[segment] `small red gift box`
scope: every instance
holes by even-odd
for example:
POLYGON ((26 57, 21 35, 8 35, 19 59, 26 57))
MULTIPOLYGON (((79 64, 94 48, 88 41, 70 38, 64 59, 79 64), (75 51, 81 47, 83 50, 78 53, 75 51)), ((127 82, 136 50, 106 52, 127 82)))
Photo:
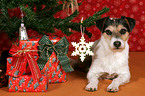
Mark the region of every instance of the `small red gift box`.
MULTIPOLYGON (((65 82, 66 80, 66 73, 62 68, 58 59, 54 51, 53 51, 50 57, 49 58, 49 59, 42 70, 40 71, 45 72, 46 72, 46 73, 48 77, 48 82, 51 83, 65 82)), ((55 44, 61 39, 58 37, 50 37, 48 36, 52 43, 55 44)))
POLYGON ((39 82, 33 79, 31 75, 21 75, 23 76, 15 77, 9 76, 8 86, 9 88, 9 92, 46 92, 47 90, 47 85, 48 87, 47 81, 47 77, 43 75, 42 74, 42 78, 40 78, 39 82))
POLYGON ((35 39, 37 38, 31 39, 27 41, 20 41, 17 43, 18 42, 13 43, 11 48, 9 52, 9 53, 13 55, 13 58, 8 58, 7 61, 8 61, 7 64, 7 75, 17 77, 23 75, 21 74, 25 74, 30 73, 30 66, 29 68, 27 61, 26 56, 27 55, 23 56, 24 54, 22 53, 25 53, 29 51, 30 51, 31 55, 32 55, 33 59, 35 59, 36 62, 39 57, 37 51, 38 53, 38 47, 37 49, 39 38, 35 39), (19 68, 20 70, 17 69, 19 68), (12 61, 13 59, 13 63, 12 61), (26 52, 23 52, 24 51, 26 52), (14 70, 11 70, 12 69, 14 70))
POLYGON ((49 60, 44 67, 42 71, 41 69, 42 72, 46 72, 46 73, 48 77, 48 82, 50 83, 65 82, 66 80, 66 73, 62 68, 60 65, 59 60, 58 62, 57 57, 55 53, 53 52, 49 59, 49 60))
MULTIPOLYGON (((30 70, 28 66, 27 68, 25 67, 29 65, 25 65, 27 64, 26 62, 22 62, 21 64, 23 63, 22 69, 24 69, 23 72, 27 72, 27 75, 23 75, 26 73, 20 73, 22 72, 12 66, 13 57, 9 57, 8 59, 7 57, 7 73, 9 76, 8 86, 9 88, 9 92, 46 92, 47 90, 48 83, 47 76, 43 74, 41 74, 42 76, 39 81, 33 79, 32 75, 30 75, 29 71, 30 73, 30 70)), ((37 61, 38 57, 39 56, 34 56, 37 61)), ((24 59, 25 61, 27 60, 25 59, 24 59)))
POLYGON ((39 41, 41 37, 34 37, 36 38, 32 38, 28 40, 19 41, 15 40, 12 44, 12 46, 9 52, 10 54, 15 55, 17 53, 18 53, 19 50, 30 50, 30 48, 32 53, 33 51, 33 55, 36 56, 38 55, 38 44, 39 46, 38 41, 39 41))

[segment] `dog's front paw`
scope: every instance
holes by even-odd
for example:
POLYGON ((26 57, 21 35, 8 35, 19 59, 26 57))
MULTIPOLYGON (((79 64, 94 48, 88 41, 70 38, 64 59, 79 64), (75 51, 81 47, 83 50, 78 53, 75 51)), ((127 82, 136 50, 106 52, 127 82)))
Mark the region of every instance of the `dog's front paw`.
POLYGON ((97 90, 97 85, 95 84, 90 83, 86 86, 85 90, 92 92, 97 90))
POLYGON ((109 92, 114 92, 112 93, 117 92, 119 91, 119 88, 116 86, 112 84, 110 84, 107 88, 108 93, 109 92))

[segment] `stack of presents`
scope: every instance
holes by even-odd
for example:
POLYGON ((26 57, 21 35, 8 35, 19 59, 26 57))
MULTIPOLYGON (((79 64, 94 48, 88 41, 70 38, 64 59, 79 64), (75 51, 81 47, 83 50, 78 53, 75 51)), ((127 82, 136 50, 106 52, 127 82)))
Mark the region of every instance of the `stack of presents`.
POLYGON ((20 40, 22 41, 15 40, 13 43, 11 48, 9 52, 12 56, 12 57, 7 58, 7 74, 9 77, 8 85, 10 93, 11 92, 46 92, 49 84, 52 83, 65 82, 66 80, 66 72, 70 72, 74 70, 72 68, 70 65, 69 59, 67 56, 69 44, 66 38, 65 37, 61 38, 55 37, 51 37, 44 35, 45 36, 34 37, 36 38, 31 38, 28 40, 20 40))

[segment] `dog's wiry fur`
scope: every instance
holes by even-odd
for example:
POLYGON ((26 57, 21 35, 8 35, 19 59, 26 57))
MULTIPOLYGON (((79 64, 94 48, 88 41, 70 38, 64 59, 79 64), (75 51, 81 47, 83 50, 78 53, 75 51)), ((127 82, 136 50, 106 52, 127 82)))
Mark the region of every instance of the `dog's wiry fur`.
POLYGON ((131 18, 123 16, 121 18, 115 19, 111 19, 108 17, 103 18, 96 21, 96 26, 101 30, 102 34, 101 39, 95 42, 95 44, 93 48, 93 51, 95 55, 92 58, 92 63, 89 70, 88 75, 87 73, 88 84, 85 89, 89 91, 96 91, 98 87, 99 78, 101 77, 107 79, 113 79, 112 83, 107 87, 107 91, 111 92, 115 92, 119 91, 119 86, 125 83, 128 83, 130 79, 130 73, 128 63, 128 57, 129 49, 128 40, 130 32, 131 32, 135 25, 135 20, 131 18))

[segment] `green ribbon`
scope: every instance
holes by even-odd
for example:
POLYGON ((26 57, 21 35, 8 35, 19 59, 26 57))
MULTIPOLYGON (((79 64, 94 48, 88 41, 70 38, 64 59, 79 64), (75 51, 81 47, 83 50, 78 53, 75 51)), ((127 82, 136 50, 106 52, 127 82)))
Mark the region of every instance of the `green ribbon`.
POLYGON ((68 56, 66 55, 68 52, 69 43, 68 42, 66 38, 66 37, 61 38, 57 43, 53 45, 53 44, 45 34, 39 42, 40 45, 38 47, 40 51, 40 56, 37 61, 38 65, 40 69, 41 70, 42 70, 47 62, 48 62, 49 58, 54 50, 54 53, 55 51, 57 57, 60 62, 60 64, 62 67, 62 68, 65 72, 69 72, 74 71, 72 67, 70 66, 70 62, 68 56))

